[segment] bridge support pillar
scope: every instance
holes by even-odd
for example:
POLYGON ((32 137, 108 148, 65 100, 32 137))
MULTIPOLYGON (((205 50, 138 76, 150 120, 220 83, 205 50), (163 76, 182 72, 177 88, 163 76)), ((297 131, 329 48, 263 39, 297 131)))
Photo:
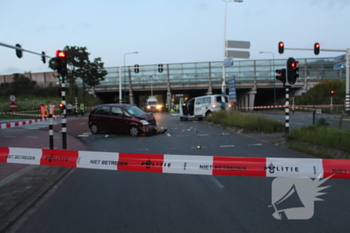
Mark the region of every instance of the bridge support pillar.
POLYGON ((171 92, 167 92, 167 96, 166 101, 167 104, 166 105, 167 110, 170 111, 171 101, 171 92))
POLYGON ((134 98, 132 93, 129 94, 129 98, 130 102, 129 100, 130 104, 130 105, 134 105, 134 98))
POLYGON ((245 96, 245 107, 249 107, 248 108, 247 110, 249 111, 253 111, 253 109, 255 101, 255 96, 257 92, 258 91, 252 90, 248 92, 245 96))

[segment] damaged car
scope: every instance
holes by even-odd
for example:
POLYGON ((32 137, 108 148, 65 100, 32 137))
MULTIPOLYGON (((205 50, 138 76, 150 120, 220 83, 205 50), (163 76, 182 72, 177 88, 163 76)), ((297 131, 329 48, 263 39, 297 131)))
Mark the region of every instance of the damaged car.
POLYGON ((90 111, 88 124, 92 134, 96 134, 102 131, 112 132, 119 133, 128 133, 132 136, 138 136, 142 134, 149 135, 153 135, 158 133, 157 123, 155 118, 152 113, 147 113, 142 110, 136 106, 127 104, 104 104, 95 107, 90 111))

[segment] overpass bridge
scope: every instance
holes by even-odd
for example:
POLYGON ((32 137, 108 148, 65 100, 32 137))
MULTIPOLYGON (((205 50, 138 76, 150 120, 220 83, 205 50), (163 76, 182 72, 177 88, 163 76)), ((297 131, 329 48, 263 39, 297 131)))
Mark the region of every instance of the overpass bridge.
MULTIPOLYGON (((163 103, 168 103, 170 107, 175 96, 181 94, 191 97, 209 94, 220 94, 222 81, 222 61, 216 61, 212 62, 203 62, 183 63, 163 64, 163 72, 158 72, 158 64, 148 65, 140 65, 138 74, 133 66, 106 68, 108 74, 103 82, 99 86, 95 87, 95 93, 103 100, 107 102, 119 102, 119 76, 120 76, 123 101, 142 106, 141 99, 142 96, 156 95, 161 95, 163 99, 163 103)), ((251 107, 261 105, 273 105, 276 97, 277 103, 284 104, 285 90, 282 83, 275 78, 276 74, 274 69, 280 69, 285 68, 286 59, 263 60, 238 60, 234 61, 234 65, 230 67, 226 67, 226 81, 229 77, 236 76, 237 100, 238 107, 251 107)), ((334 61, 333 57, 327 57, 325 58, 303 58, 295 59, 299 62, 299 78, 297 82, 291 89, 291 96, 300 95, 308 90, 319 82, 330 80, 345 80, 345 70, 333 70, 334 61)))

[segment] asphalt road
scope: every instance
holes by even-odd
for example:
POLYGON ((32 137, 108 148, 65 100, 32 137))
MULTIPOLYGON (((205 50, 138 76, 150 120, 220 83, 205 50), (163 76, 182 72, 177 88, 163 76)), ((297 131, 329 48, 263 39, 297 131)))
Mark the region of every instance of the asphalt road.
MULTIPOLYGON (((241 177, 163 174, 82 169, 74 169, 72 173, 55 188, 53 192, 47 194, 43 200, 13 228, 17 232, 182 232, 347 232, 349 228, 350 206, 349 194, 350 184, 349 180, 327 180, 324 185, 330 187, 324 191, 325 195, 319 196, 325 201, 314 201, 313 216, 307 220, 277 220, 272 216, 274 209, 268 206, 272 204, 272 178, 258 177, 241 177)), ((149 137, 132 137, 127 135, 102 133, 97 135, 92 135, 82 139, 87 143, 90 150, 98 151, 171 154, 176 155, 206 155, 256 157, 292 157, 309 158, 310 156, 211 126, 202 122, 193 121, 179 122, 179 116, 168 114, 156 114, 159 126, 170 127, 166 133, 149 137)))

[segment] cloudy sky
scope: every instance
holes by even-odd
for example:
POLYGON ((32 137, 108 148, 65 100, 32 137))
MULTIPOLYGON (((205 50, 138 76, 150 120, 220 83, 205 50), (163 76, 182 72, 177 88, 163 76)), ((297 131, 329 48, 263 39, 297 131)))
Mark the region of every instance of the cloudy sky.
MULTIPOLYGON (((40 53, 44 50, 48 56, 55 56, 55 51, 66 46, 85 46, 91 54, 90 60, 100 56, 106 67, 124 66, 124 54, 136 51, 139 53, 125 56, 126 65, 138 64, 143 65, 151 64, 214 61, 223 60, 224 20, 225 2, 221 0, 179 0, 175 1, 165 0, 64 0, 58 1, 36 0, 0 0, 0 42, 12 45, 19 43, 25 49, 40 53)), ((324 49, 345 49, 350 47, 350 31, 347 27, 350 17, 350 0, 244 0, 243 3, 231 2, 227 4, 227 40, 251 41, 250 59, 271 59, 273 54, 259 54, 260 50, 274 53, 275 58, 302 57, 316 57, 312 51, 286 51, 281 56, 277 50, 278 41, 285 41, 285 48, 313 48, 314 42, 319 42, 324 49)), ((0 46, 1 61, 0 75, 26 71, 37 72, 50 71, 47 64, 42 63, 40 56, 27 53, 19 60, 16 56, 14 50, 0 46)), ((319 57, 329 57, 341 55, 344 53, 321 52, 319 57)))

